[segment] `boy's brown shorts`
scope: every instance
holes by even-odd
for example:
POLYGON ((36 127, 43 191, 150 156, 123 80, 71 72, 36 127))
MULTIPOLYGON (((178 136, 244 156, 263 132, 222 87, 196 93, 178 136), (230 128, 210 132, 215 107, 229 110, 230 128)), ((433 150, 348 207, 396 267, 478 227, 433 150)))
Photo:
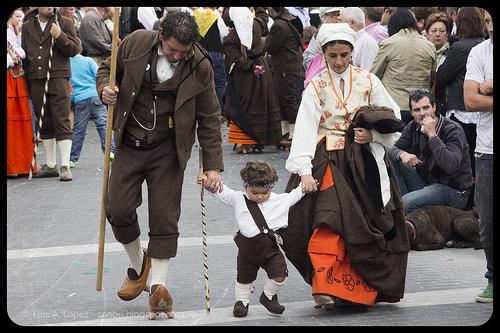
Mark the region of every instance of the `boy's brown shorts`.
POLYGON ((239 249, 237 257, 237 281, 243 284, 247 284, 252 282, 256 279, 258 270, 261 266, 265 271, 270 279, 280 277, 288 277, 288 272, 285 259, 283 254, 276 243, 266 234, 261 233, 253 237, 249 238, 242 236, 238 230, 234 240, 239 249))

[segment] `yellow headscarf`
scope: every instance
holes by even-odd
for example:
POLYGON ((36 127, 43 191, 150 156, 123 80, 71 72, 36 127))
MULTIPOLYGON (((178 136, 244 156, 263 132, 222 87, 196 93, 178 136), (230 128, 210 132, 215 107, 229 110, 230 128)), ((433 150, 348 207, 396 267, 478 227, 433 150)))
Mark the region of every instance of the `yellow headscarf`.
POLYGON ((197 9, 199 10, 194 11, 194 16, 199 28, 199 32, 202 37, 206 36, 205 35, 213 24, 213 23, 217 21, 218 15, 218 13, 211 9, 207 8, 203 10, 197 9))

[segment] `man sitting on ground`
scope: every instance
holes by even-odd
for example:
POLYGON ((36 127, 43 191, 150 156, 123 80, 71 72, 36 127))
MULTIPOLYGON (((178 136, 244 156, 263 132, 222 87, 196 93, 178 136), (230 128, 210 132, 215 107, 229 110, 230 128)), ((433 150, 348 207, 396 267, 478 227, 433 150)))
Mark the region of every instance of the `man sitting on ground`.
POLYGON ((431 93, 423 89, 417 89, 410 94, 409 101, 410 112, 414 120, 410 121, 404 129, 401 136, 389 152, 389 157, 393 163, 396 176, 404 204, 405 214, 423 206, 434 205, 441 205, 464 209, 468 201, 473 184, 471 164, 466 137, 462 127, 454 121, 435 113, 436 105, 431 93))

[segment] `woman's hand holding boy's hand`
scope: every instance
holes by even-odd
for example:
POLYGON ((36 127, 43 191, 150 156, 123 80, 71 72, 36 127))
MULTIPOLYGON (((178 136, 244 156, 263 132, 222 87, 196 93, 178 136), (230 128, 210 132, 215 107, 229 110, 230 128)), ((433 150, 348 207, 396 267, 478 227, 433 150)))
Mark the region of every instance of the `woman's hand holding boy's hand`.
POLYGON ((319 181, 315 179, 309 174, 310 175, 305 175, 301 176, 301 180, 302 192, 305 193, 309 193, 314 192, 318 190, 319 182, 319 181))

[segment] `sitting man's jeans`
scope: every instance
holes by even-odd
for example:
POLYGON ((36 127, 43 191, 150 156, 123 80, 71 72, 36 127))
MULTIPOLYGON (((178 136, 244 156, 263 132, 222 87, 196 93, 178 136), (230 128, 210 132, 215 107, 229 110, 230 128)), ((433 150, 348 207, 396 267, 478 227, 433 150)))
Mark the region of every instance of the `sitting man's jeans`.
MULTIPOLYGON (((106 107, 97 96, 93 97, 90 97, 75 104, 73 133, 72 138, 72 145, 70 159, 71 162, 76 162, 79 158, 83 145, 89 119, 93 119, 95 123, 96 129, 100 137, 101 147, 104 153, 105 148, 107 117, 107 111, 106 107)), ((114 153, 115 147, 113 138, 111 138, 111 144, 110 151, 114 153)))
POLYGON ((403 200, 405 214, 408 214, 414 210, 426 206, 437 205, 448 206, 460 209, 463 209, 466 205, 470 194, 469 191, 461 191, 444 184, 437 183, 429 184, 424 180, 415 168, 408 167, 401 161, 392 161, 396 178, 403 200))

